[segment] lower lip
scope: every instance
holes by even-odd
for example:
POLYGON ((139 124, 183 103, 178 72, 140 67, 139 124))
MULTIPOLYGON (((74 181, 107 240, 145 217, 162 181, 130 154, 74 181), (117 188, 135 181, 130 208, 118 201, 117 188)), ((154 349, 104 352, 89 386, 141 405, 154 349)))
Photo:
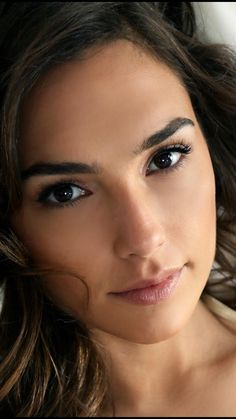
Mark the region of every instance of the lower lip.
POLYGON ((149 287, 140 289, 136 289, 125 292, 111 294, 114 296, 128 301, 135 304, 140 305, 152 305, 160 303, 161 301, 169 299, 173 294, 179 283, 182 269, 171 275, 160 283, 149 287))

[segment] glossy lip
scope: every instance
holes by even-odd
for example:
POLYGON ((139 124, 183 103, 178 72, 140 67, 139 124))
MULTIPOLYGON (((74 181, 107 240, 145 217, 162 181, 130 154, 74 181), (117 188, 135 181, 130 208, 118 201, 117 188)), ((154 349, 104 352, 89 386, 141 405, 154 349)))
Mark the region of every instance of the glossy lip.
POLYGON ((161 271, 156 278, 137 281, 132 286, 121 291, 111 292, 109 294, 114 297, 123 299, 129 302, 142 305, 149 305, 156 304, 160 302, 169 298, 173 294, 179 283, 183 267, 179 268, 165 270, 161 271))
POLYGON ((152 278, 142 279, 133 283, 132 286, 128 287, 128 288, 117 291, 110 292, 109 294, 118 294, 145 288, 157 285, 164 281, 168 279, 168 277, 175 274, 181 270, 182 270, 182 266, 177 268, 165 269, 161 270, 155 278, 152 278))

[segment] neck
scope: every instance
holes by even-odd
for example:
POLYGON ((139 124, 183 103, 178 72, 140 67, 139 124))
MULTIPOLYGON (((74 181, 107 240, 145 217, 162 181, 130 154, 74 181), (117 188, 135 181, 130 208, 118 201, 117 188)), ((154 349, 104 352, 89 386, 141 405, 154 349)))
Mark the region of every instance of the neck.
POLYGON ((141 410, 141 406, 150 405, 151 401, 156 399, 158 393, 158 399, 166 399, 166 395, 172 394, 174 389, 178 388, 183 380, 186 382, 186 377, 191 375, 195 371, 200 369, 212 362, 216 361, 217 357, 222 356, 218 351, 219 347, 218 341, 219 337, 219 322, 208 310, 200 300, 189 321, 182 330, 170 338, 161 342, 150 344, 142 344, 130 342, 98 330, 94 330, 94 336, 109 354, 109 372, 110 376, 111 390, 115 406, 122 406, 128 411, 136 405, 136 411, 141 410))

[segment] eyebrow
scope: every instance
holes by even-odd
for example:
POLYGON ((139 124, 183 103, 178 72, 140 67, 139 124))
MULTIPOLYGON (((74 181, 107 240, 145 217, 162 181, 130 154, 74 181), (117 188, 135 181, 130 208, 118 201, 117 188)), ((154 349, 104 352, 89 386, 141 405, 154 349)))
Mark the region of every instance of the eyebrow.
MULTIPOLYGON (((75 174, 101 174, 101 169, 96 163, 88 164, 80 162, 63 162, 57 163, 43 162, 39 162, 32 165, 26 169, 21 172, 21 179, 24 181, 34 176, 50 175, 75 174)), ((134 155, 138 155, 147 150, 159 144, 164 141, 169 137, 176 133, 177 131, 186 126, 194 126, 194 123, 191 119, 178 117, 170 121, 165 127, 158 131, 153 134, 142 142, 133 152, 134 155)))

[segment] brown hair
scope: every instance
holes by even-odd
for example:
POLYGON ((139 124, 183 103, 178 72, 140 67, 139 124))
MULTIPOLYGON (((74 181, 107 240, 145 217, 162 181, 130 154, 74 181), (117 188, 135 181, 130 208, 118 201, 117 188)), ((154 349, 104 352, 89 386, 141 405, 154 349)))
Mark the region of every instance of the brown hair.
MULTIPOLYGON (((235 254, 236 188, 236 75, 235 54, 224 45, 207 45, 200 42, 196 36, 194 14, 190 3, 155 2, 27 2, 0 4, 0 104, 1 108, 0 167, 0 277, 3 302, 0 321, 0 413, 9 416, 96 416, 109 402, 109 384, 106 372, 106 360, 84 324, 72 318, 53 305, 43 293, 40 284, 40 272, 33 269, 28 252, 11 229, 8 221, 9 213, 21 203, 21 183, 17 149, 18 145, 21 105, 24 98, 42 74, 52 67, 75 58, 80 59, 89 48, 124 38, 136 43, 167 64, 181 79, 189 93, 195 112, 209 148, 216 180, 217 228, 216 260, 218 269, 231 291, 229 305, 236 306, 236 296, 230 281, 236 274, 235 260, 231 257, 235 254)), ((215 285, 210 286, 210 280, 205 289, 213 293, 215 285)))

